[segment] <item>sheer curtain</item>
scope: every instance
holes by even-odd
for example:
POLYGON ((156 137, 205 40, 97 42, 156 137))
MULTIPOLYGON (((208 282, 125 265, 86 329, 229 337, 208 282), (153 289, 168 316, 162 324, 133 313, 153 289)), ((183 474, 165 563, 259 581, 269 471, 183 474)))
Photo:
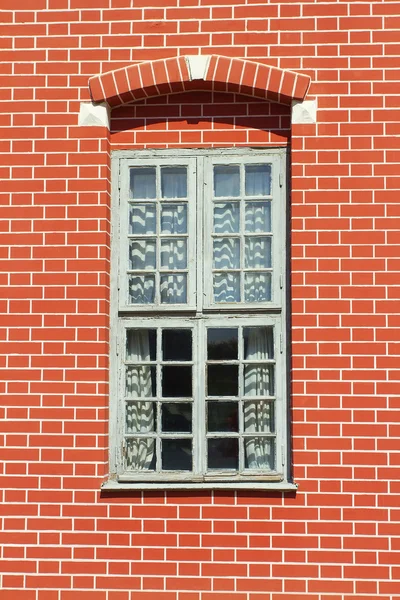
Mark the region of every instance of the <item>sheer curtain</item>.
MULTIPOLYGON (((126 433, 147 433, 154 432, 154 423, 155 417, 154 413, 153 402, 141 400, 136 400, 126 405, 126 433)), ((127 442, 127 465, 134 470, 144 470, 149 469, 153 461, 155 449, 155 438, 129 438, 127 442)), ((139 365, 127 367, 126 384, 128 398, 152 398, 152 373, 150 365, 139 365)), ((128 337, 127 354, 132 362, 150 361, 150 353, 149 334, 147 330, 131 330, 128 337)))
MULTIPOLYGON (((172 237, 170 238, 164 238, 161 243, 161 266, 169 270, 182 269, 187 269, 187 238, 182 238, 172 237)), ((187 234, 187 206, 184 204, 168 204, 162 204, 161 211, 161 233, 169 235, 187 234)), ((185 273, 175 274, 169 273, 161 276, 161 302, 167 304, 185 303, 187 300, 187 276, 185 273)), ((176 194, 181 193, 186 180, 182 183, 176 182, 178 190, 167 188, 172 197, 176 194)))
MULTIPOLYGON (((273 448, 270 438, 258 436, 256 434, 274 432, 273 404, 263 400, 253 401, 244 401, 244 433, 254 433, 254 437, 245 438, 245 455, 247 468, 267 470, 273 468, 273 448)), ((273 387, 272 372, 266 364, 246 364, 244 372, 244 390, 245 396, 268 396, 274 393, 273 387)), ((245 353, 245 360, 265 360, 273 356, 273 338, 271 329, 263 328, 248 328, 247 347, 245 353)))

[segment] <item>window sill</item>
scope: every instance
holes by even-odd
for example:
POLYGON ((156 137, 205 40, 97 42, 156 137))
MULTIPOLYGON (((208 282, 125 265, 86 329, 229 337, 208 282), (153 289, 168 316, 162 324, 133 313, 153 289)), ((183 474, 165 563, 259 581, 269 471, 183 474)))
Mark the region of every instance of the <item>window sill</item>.
POLYGON ((137 482, 121 482, 113 480, 108 480, 102 484, 101 490, 108 492, 117 492, 133 490, 194 490, 215 489, 224 490, 228 489, 237 490, 260 490, 271 491, 292 492, 298 490, 298 484, 292 482, 282 481, 276 482, 272 481, 220 482, 181 482, 177 481, 165 482, 137 482))

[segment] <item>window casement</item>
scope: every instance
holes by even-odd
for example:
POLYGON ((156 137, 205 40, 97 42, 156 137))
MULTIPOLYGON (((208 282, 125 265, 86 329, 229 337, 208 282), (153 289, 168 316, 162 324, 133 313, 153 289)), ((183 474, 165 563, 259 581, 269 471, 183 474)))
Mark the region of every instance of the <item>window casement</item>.
POLYGON ((113 154, 112 303, 110 438, 110 487, 262 487, 290 489, 288 461, 286 318, 285 307, 286 228, 285 149, 259 149, 118 151, 113 154))

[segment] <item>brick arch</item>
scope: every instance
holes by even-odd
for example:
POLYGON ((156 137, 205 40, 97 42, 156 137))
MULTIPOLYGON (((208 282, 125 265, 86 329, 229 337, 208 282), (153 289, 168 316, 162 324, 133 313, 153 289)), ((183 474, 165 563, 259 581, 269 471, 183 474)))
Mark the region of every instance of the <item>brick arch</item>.
POLYGON ((286 104, 290 104, 292 100, 304 101, 311 79, 306 75, 246 60, 214 55, 207 56, 183 56, 166 59, 142 62, 89 78, 89 88, 93 102, 107 102, 111 107, 148 97, 195 90, 214 89, 220 91, 233 92, 286 104))

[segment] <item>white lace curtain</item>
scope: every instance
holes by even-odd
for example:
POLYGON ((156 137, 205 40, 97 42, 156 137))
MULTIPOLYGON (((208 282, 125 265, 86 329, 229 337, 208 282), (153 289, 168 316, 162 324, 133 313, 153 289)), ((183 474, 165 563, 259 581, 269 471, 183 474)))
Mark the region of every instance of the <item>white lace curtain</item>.
MULTIPOLYGON (((162 202, 160 207, 161 215, 161 230, 163 234, 178 235, 187 233, 187 208, 185 204, 166 203, 162 202)), ((187 194, 187 177, 186 168, 180 167, 173 167, 161 169, 162 200, 180 198, 185 198, 187 194)), ((187 239, 164 238, 161 244, 161 266, 170 270, 183 269, 187 268, 187 239)), ((186 302, 187 294, 187 277, 182 274, 166 274, 161 276, 161 299, 163 304, 174 304, 186 302)), ((133 169, 132 182, 132 194, 134 199, 156 199, 156 173, 155 168, 133 169)), ((139 220, 140 227, 136 227, 137 233, 151 235, 156 233, 155 222, 156 224, 155 204, 150 203, 147 205, 141 204, 134 208, 134 217, 139 220)), ((155 240, 148 240, 135 245, 135 250, 140 268, 150 270, 155 268, 155 240)))
MULTIPOLYGON (((273 407, 272 403, 263 400, 245 401, 244 416, 244 433, 254 433, 254 437, 245 437, 245 449, 246 467, 253 469, 268 470, 272 468, 273 458, 273 449, 270 438, 258 436, 256 434, 273 432, 273 407)), ((272 372, 266 364, 247 364, 244 371, 244 390, 245 396, 267 396, 273 394, 272 372)), ((265 360, 273 357, 273 342, 272 331, 264 327, 249 329, 247 347, 244 360, 265 360)))
MULTIPOLYGON (((126 411, 126 425, 128 433, 149 433, 154 432, 155 415, 152 402, 141 400, 136 400, 127 404, 126 411)), ((130 438, 127 447, 127 463, 132 470, 144 470, 149 469, 153 460, 155 449, 155 438, 130 438)), ((150 365, 140 365, 129 366, 127 372, 127 395, 131 398, 152 398, 152 374, 150 365)), ((150 361, 150 353, 149 334, 147 330, 131 330, 128 339, 127 353, 131 362, 150 361)))

